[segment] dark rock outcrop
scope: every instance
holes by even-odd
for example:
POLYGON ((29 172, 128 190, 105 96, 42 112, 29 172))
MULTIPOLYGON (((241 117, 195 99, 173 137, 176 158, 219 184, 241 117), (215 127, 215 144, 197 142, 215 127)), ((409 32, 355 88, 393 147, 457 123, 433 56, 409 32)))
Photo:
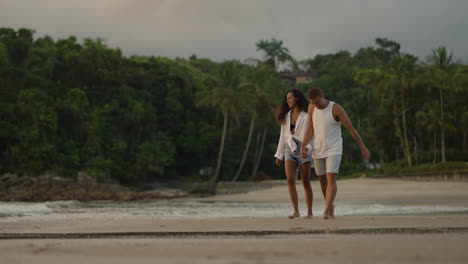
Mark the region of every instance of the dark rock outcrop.
POLYGON ((162 189, 147 191, 134 190, 116 183, 101 183, 85 173, 80 172, 75 179, 65 178, 54 175, 45 175, 37 177, 21 176, 14 174, 5 174, 0 177, 0 201, 18 201, 41 202, 46 201, 69 200, 87 201, 96 200, 107 200, 126 201, 152 199, 172 198, 188 196, 185 192, 174 189, 162 189))

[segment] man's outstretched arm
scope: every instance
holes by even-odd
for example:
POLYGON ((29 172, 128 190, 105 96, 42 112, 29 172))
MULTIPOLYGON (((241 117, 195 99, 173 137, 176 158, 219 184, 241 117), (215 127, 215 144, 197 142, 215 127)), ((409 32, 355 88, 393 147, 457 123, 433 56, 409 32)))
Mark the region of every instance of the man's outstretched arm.
POLYGON ((363 142, 357 130, 353 126, 351 121, 347 115, 345 111, 340 105, 336 104, 335 105, 336 109, 335 110, 336 115, 343 125, 350 133, 359 146, 360 148, 363 159, 368 160, 370 159, 370 153, 369 151, 363 142))

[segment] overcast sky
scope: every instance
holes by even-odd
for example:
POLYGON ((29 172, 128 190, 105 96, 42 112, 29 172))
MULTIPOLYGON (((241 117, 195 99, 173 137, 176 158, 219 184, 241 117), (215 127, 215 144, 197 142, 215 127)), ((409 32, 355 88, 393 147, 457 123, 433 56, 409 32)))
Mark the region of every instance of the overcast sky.
POLYGON ((376 37, 384 37, 400 42, 403 51, 411 53, 424 59, 434 48, 443 45, 454 52, 456 58, 468 63, 468 0, 287 0, 0 0, 0 27, 11 27, 16 29, 23 27, 36 29, 36 37, 49 35, 56 39, 76 35, 80 40, 86 37, 102 37, 110 47, 120 47, 125 55, 151 55, 172 57, 187 57, 193 54, 218 61, 235 58, 261 57, 261 53, 257 51, 255 44, 258 40, 274 38, 282 40, 293 56, 299 60, 313 57, 318 54, 334 53, 340 50, 348 50, 353 53, 360 47, 372 46, 376 37))

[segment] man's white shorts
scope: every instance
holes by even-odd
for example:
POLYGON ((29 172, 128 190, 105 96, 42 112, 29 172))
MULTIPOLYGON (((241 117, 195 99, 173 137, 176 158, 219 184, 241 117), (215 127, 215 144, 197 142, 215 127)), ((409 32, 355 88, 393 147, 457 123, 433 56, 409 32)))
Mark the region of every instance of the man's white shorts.
POLYGON ((334 154, 336 155, 331 155, 325 158, 314 158, 314 165, 317 176, 322 176, 328 174, 326 173, 331 173, 338 174, 342 155, 340 154, 334 154))

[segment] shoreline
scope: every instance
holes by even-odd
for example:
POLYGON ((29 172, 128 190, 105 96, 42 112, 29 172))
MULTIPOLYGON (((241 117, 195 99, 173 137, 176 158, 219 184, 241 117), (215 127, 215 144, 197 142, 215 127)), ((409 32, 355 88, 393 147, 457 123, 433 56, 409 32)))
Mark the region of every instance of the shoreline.
POLYGON ((457 214, 398 215, 388 216, 344 216, 334 219, 326 220, 319 216, 315 216, 311 219, 299 218, 290 220, 286 217, 262 218, 228 218, 206 219, 123 219, 119 220, 99 219, 42 220, 27 220, 12 222, 0 222, 0 234, 38 234, 45 233, 49 234, 110 233, 181 232, 185 233, 198 232, 239 232, 262 231, 285 231, 290 232, 307 230, 317 232, 339 230, 356 230, 422 228, 432 229, 443 228, 468 228, 468 213, 459 213, 457 214))
POLYGON ((178 231, 174 232, 128 232, 90 233, 0 233, 0 240, 35 239, 110 239, 119 238, 123 239, 140 238, 138 239, 147 238, 157 239, 166 238, 175 238, 182 239, 189 238, 244 237, 268 237, 282 235, 294 236, 301 235, 354 235, 358 234, 362 235, 403 234, 449 234, 454 233, 463 234, 468 233, 468 227, 431 227, 427 228, 415 227, 400 227, 396 228, 377 228, 355 229, 337 229, 333 230, 329 229, 323 230, 314 229, 306 230, 297 230, 291 231, 281 230, 247 231, 209 231, 205 232, 201 231, 183 232, 178 231))

